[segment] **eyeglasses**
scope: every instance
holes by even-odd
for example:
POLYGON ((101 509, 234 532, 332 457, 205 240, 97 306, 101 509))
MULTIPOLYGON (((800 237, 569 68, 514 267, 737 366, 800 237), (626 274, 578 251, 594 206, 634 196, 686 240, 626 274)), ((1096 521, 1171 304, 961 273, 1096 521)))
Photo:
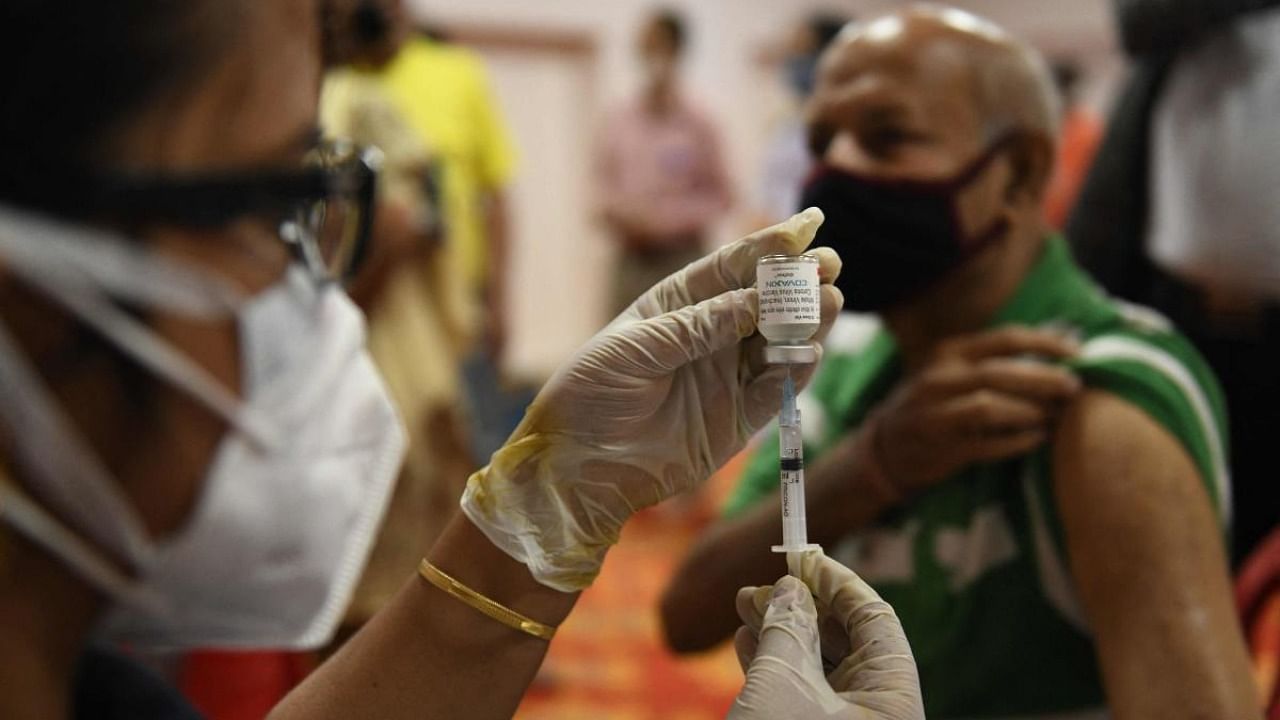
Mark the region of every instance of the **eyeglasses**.
POLYGON ((294 208, 291 216, 282 220, 279 227, 280 236, 316 277, 327 280, 348 280, 361 266, 367 254, 375 206, 376 179, 382 163, 382 155, 376 148, 356 146, 343 140, 323 144, 308 154, 307 163, 323 179, 326 190, 323 196, 304 198, 294 208))
POLYGON ((379 150, 339 140, 323 142, 307 154, 302 169, 241 171, 200 175, 100 177, 78 181, 62 176, 58 192, 33 203, 36 208, 82 218, 96 218, 129 224, 164 223, 197 228, 216 228, 244 218, 257 217, 273 223, 297 260, 321 281, 343 281, 354 275, 365 258, 372 228, 377 177, 383 160, 379 150), (49 198, 60 198, 62 206, 54 205, 49 198))

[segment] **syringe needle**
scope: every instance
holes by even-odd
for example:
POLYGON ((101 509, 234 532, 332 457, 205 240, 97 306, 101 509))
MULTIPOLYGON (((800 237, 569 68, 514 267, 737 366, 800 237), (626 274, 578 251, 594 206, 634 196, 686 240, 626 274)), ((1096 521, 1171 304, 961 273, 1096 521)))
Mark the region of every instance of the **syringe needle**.
POLYGON ((799 420, 797 414, 796 395, 794 385, 791 374, 791 368, 789 364, 786 368, 786 373, 783 390, 783 397, 782 408, 780 412, 780 423, 784 425, 799 425, 799 420))

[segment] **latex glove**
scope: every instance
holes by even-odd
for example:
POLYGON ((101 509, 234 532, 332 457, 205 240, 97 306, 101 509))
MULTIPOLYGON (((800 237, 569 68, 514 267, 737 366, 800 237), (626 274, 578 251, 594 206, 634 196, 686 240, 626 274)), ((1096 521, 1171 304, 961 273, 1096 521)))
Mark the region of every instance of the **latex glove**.
MULTIPOLYGON (((607 549, 617 541, 624 522, 638 510, 690 489, 707 478, 778 412, 785 367, 763 365, 764 340, 756 332, 757 293, 754 287, 757 258, 772 253, 798 254, 808 246, 823 218, 820 211, 813 209, 725 247, 679 271, 650 290, 582 348, 546 385, 507 444, 492 457, 490 464, 470 477, 462 502, 464 512, 497 546, 527 566, 538 581, 565 592, 584 589, 597 575, 607 549)), ((820 260, 822 325, 814 339, 824 337, 844 300, 831 284, 841 265, 836 253, 825 248, 815 251, 820 260)), ((814 368, 796 366, 792 377, 804 383, 814 368)))
POLYGON ((734 642, 747 679, 728 716, 732 720, 775 720, 829 718, 868 720, 921 720, 925 718, 917 671, 911 650, 895 612, 861 578, 848 569, 817 551, 789 557, 789 561, 798 561, 802 582, 788 575, 771 587, 742 589, 738 596, 738 609, 746 626, 739 630, 734 642))

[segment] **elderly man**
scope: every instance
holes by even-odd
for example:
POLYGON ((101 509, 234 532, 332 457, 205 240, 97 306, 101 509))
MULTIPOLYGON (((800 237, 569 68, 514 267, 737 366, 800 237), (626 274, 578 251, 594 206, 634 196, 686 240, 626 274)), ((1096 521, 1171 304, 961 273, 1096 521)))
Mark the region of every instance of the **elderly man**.
MULTIPOLYGON (((831 344, 804 416, 809 454, 809 536, 864 576, 899 613, 917 658, 929 717, 1091 717, 1109 710, 1116 718, 1257 717, 1244 646, 1233 615, 1223 538, 1229 504, 1221 394, 1200 357, 1159 315, 1108 299, 1073 262, 1063 239, 1052 234, 1040 211, 1055 152, 1057 101, 1043 62, 1033 51, 982 19, 957 11, 932 7, 913 9, 846 31, 823 60, 818 88, 808 107, 809 142, 819 163, 804 195, 828 215, 818 240, 841 250, 846 306, 875 314, 880 327, 831 344)), ((780 536, 776 440, 759 449, 721 522, 694 549, 662 602, 668 641, 679 651, 709 647, 734 629, 733 590, 775 578, 784 564, 767 550, 780 536)))

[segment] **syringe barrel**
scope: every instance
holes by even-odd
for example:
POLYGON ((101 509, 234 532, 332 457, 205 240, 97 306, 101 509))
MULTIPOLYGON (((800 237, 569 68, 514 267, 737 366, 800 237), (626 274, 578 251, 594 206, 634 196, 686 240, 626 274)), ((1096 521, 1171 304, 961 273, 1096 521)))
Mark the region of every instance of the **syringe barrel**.
POLYGON ((803 448, 800 428, 796 426, 781 425, 779 429, 781 450, 780 457, 780 470, 783 534, 783 546, 788 547, 799 547, 807 544, 807 523, 804 487, 803 448))
MULTIPOLYGON (((804 486, 802 479, 794 480, 787 478, 785 471, 782 483, 783 521, 783 546, 788 547, 798 547, 808 544, 804 486)), ((796 475, 802 476, 803 471, 797 471, 796 475)))
POLYGON ((800 410, 795 410, 794 415, 795 423, 779 423, 779 435, 781 450, 780 460, 795 459, 803 461, 803 442, 802 433, 799 423, 800 410))

